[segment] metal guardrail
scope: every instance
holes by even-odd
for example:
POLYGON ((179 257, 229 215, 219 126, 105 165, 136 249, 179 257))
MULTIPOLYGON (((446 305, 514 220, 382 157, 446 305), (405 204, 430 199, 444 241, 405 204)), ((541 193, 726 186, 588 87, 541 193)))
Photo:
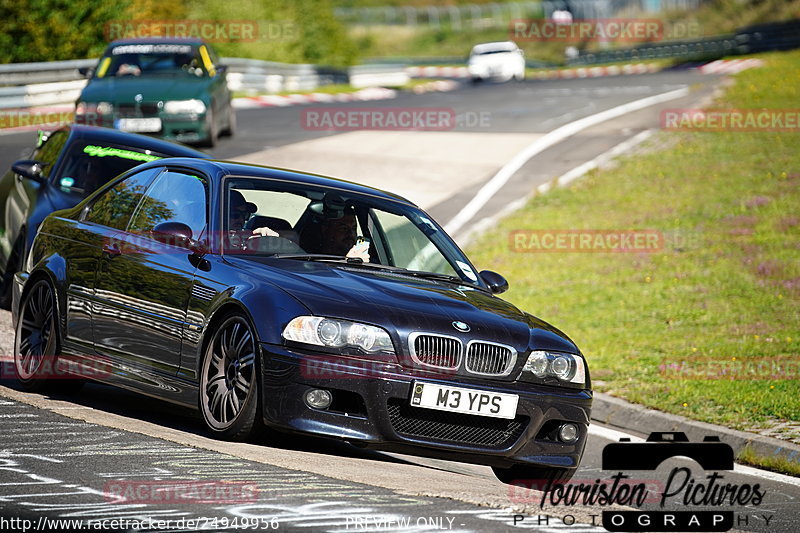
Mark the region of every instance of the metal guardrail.
MULTIPOLYGON (((397 86, 406 84, 409 79, 402 64, 374 64, 353 67, 349 69, 331 69, 308 64, 289 64, 242 58, 222 58, 221 63, 228 67, 228 85, 231 90, 274 93, 282 91, 311 91, 321 85, 336 83, 349 83, 359 88, 377 86, 397 86)), ((78 60, 38 63, 0 64, 0 109, 21 108, 72 103, 76 101, 87 81, 79 72, 79 68, 91 68, 96 65, 97 59, 78 60)))
POLYGON ((735 34, 703 39, 668 42, 636 46, 632 48, 583 53, 578 57, 568 61, 568 65, 589 65, 615 62, 673 58, 688 60, 717 59, 724 56, 757 53, 776 50, 784 50, 800 48, 800 20, 750 26, 739 30, 735 34))
POLYGON ((351 67, 347 73, 350 85, 356 88, 362 88, 379 86, 398 87, 402 86, 408 83, 410 79, 403 64, 373 64, 371 65, 362 65, 351 67))

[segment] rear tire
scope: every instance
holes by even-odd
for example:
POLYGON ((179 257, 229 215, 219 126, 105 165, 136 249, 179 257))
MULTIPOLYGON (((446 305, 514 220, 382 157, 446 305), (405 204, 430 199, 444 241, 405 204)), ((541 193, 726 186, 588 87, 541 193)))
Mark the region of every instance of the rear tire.
POLYGON ((252 328, 245 316, 234 314, 224 319, 214 331, 206 347, 201 368, 199 398, 200 408, 205 424, 214 436, 227 440, 244 440, 252 436, 260 427, 261 409, 259 378, 258 345, 252 328))
POLYGON ((5 271, 4 271, 0 280, 0 308, 10 310, 12 303, 12 290, 14 275, 18 268, 19 258, 22 254, 22 249, 23 245, 20 239, 12 250, 12 252, 7 262, 5 271))
POLYGON ((548 482, 557 483, 563 483, 570 480, 576 471, 572 469, 539 467, 523 465, 515 465, 509 468, 492 467, 496 477, 502 482, 508 484, 522 483, 527 487, 542 490, 548 482))

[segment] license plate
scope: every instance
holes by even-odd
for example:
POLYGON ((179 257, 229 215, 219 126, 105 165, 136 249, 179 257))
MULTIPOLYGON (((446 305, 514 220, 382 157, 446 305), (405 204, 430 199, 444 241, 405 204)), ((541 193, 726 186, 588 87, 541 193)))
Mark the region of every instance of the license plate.
POLYGON ((162 123, 160 118, 128 118, 124 119, 118 119, 115 123, 116 128, 124 131, 133 132, 159 132, 162 128, 162 123))
POLYGON ((414 382, 411 400, 411 405, 416 407, 469 414, 481 416, 510 419, 515 419, 519 395, 492 392, 426 383, 414 382))

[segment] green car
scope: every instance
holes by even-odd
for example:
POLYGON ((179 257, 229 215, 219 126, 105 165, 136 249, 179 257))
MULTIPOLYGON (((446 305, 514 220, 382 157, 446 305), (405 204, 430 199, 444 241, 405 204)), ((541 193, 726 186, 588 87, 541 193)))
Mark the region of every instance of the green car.
POLYGON ((109 46, 95 68, 83 73, 91 78, 82 92, 76 105, 75 121, 79 123, 113 128, 125 131, 146 134, 186 143, 214 146, 221 135, 232 135, 235 127, 235 113, 231 104, 231 94, 227 86, 226 71, 209 45, 199 39, 176 39, 130 39, 114 41, 109 46))

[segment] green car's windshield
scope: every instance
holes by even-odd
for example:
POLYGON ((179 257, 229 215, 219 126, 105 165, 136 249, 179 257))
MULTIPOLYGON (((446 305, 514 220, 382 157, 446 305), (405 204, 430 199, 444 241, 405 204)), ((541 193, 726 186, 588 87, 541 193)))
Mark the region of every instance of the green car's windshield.
POLYGON ((203 47, 184 44, 123 44, 113 48, 101 59, 95 74, 96 78, 113 77, 131 77, 171 75, 209 76, 209 69, 213 69, 211 62, 203 57, 203 47))
POLYGON ((394 272, 443 281, 454 280, 471 285, 482 286, 477 274, 467 259, 445 232, 422 211, 412 205, 367 195, 359 195, 312 186, 291 186, 268 179, 246 178, 230 178, 226 181, 223 217, 224 254, 274 256, 279 258, 341 262, 347 264, 377 267, 394 272))

